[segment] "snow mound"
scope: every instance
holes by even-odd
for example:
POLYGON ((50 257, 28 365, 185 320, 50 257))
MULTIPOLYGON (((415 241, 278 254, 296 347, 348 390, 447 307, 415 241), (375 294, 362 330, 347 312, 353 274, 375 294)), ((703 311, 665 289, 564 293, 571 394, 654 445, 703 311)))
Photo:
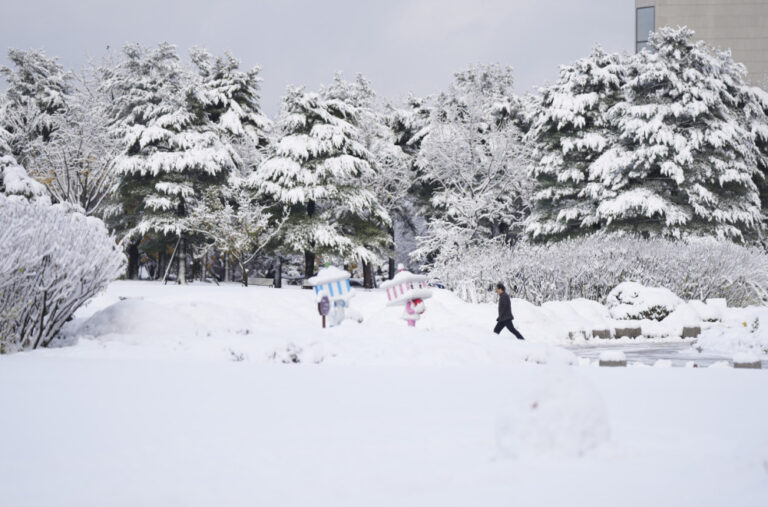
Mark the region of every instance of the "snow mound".
POLYGON ((195 284, 188 286, 169 286, 148 282, 119 282, 76 315, 76 319, 67 326, 67 337, 81 350, 94 355, 152 357, 176 357, 180 355, 208 361, 243 361, 252 363, 316 365, 321 364, 357 365, 437 366, 546 364, 551 365, 573 365, 578 361, 573 353, 553 345, 546 335, 523 323, 527 341, 518 341, 509 333, 499 336, 492 333, 496 312, 496 305, 469 305, 446 290, 436 290, 417 329, 403 326, 398 309, 386 306, 385 291, 362 291, 356 299, 354 308, 367 318, 362 324, 347 322, 334 328, 322 329, 313 292, 289 288, 281 290, 225 284, 221 286, 195 284))
POLYGON ((635 282, 622 282, 609 293, 606 303, 612 317, 619 320, 641 320, 648 319, 661 321, 679 307, 684 301, 668 289, 663 288, 647 287, 635 282))
POLYGON ((496 441, 499 452, 506 457, 518 458, 541 455, 582 456, 610 439, 609 421, 602 399, 594 387, 571 370, 559 369, 552 371, 542 383, 531 389, 524 389, 516 394, 499 413, 496 424, 496 441))
POLYGON ((684 303, 679 305, 662 320, 662 324, 675 335, 680 336, 684 327, 696 326, 702 323, 702 319, 700 313, 697 311, 695 306, 688 303, 684 303))
POLYGON ((748 352, 742 352, 734 355, 733 360, 734 363, 755 363, 761 360, 756 354, 748 352))
POLYGON ((228 335, 235 334, 240 335, 251 334, 252 322, 247 315, 232 308, 203 301, 186 300, 182 305, 172 305, 135 298, 119 301, 97 312, 78 325, 73 326, 67 331, 70 336, 94 338, 100 341, 122 341, 129 344, 164 341, 174 342, 185 341, 193 337, 207 337, 213 334, 228 335))
POLYGON ((186 318, 179 312, 174 309, 156 302, 152 303, 138 299, 127 299, 118 302, 96 313, 80 325, 76 331, 77 335, 87 337, 99 337, 107 339, 120 335, 140 335, 144 334, 159 335, 175 334, 179 329, 187 328, 186 318))
POLYGON ((763 358, 768 357, 768 308, 762 307, 749 307, 741 309, 731 309, 724 320, 722 325, 705 329, 694 345, 700 352, 721 354, 730 356, 741 353, 747 353, 763 358))

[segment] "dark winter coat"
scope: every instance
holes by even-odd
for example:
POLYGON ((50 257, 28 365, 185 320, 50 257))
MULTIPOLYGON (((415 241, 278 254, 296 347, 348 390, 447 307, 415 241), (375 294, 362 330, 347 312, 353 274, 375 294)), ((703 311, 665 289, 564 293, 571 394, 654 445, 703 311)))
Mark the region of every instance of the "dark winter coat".
POLYGON ((511 309, 511 303, 509 295, 505 292, 502 292, 499 297, 498 310, 499 316, 497 319, 498 322, 502 322, 514 319, 511 309))

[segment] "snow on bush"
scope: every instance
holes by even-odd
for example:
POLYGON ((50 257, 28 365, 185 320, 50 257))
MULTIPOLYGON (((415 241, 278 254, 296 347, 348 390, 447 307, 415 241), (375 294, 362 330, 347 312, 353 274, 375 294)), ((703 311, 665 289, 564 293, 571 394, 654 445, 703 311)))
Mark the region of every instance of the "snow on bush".
POLYGON ((639 320, 648 319, 660 321, 664 319, 684 302, 669 289, 644 286, 634 282, 622 282, 608 294, 606 303, 613 318, 621 320, 639 320))
POLYGON ((41 199, 46 200, 46 191, 43 185, 29 176, 24 168, 18 164, 16 160, 10 155, 2 155, 2 146, 0 146, 0 194, 15 195, 35 200, 41 199))
POLYGON ((593 386, 575 374, 567 370, 548 372, 548 377, 532 388, 523 388, 516 392, 499 413, 496 425, 496 439, 498 450, 502 455, 515 458, 542 455, 581 456, 608 440, 610 436, 610 427, 602 399, 593 386))
POLYGON ((75 213, 70 213, 60 206, 50 206, 28 201, 21 197, 0 195, 0 353, 47 346, 55 339, 61 328, 80 306, 105 288, 107 284, 120 275, 125 259, 101 221, 75 213))
POLYGON ((491 287, 499 281, 504 282, 511 296, 521 298, 538 305, 542 302, 583 298, 604 303, 610 291, 622 282, 631 281, 654 287, 664 287, 686 300, 726 299, 730 307, 764 303, 768 298, 768 256, 760 249, 708 238, 680 241, 661 239, 644 240, 630 237, 594 235, 545 245, 524 243, 511 247, 499 243, 464 250, 458 258, 432 267, 431 275, 439 279, 462 298, 473 302, 494 301, 496 296, 491 287))

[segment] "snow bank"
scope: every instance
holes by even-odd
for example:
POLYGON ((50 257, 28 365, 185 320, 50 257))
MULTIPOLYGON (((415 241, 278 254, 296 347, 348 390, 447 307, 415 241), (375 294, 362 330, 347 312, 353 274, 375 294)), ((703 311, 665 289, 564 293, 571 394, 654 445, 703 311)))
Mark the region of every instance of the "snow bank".
POLYGON ((748 353, 764 359, 768 358, 768 307, 749 307, 741 309, 730 309, 724 314, 722 326, 714 326, 704 330, 693 346, 701 352, 712 353, 717 353, 729 356, 741 353, 748 353))
POLYGON ((729 357, 747 343, 758 348, 765 339, 735 325, 734 319, 753 321, 756 315, 736 309, 717 309, 715 305, 699 302, 683 303, 664 320, 621 321, 613 319, 605 306, 584 299, 546 303, 540 307, 520 299, 512 299, 516 327, 527 340, 520 342, 504 329, 501 335, 491 333, 497 314, 496 304, 468 304, 447 290, 435 289, 417 328, 410 329, 403 325, 399 309, 386 306, 387 296, 384 290, 357 290, 354 308, 366 318, 362 324, 346 321, 338 327, 323 330, 312 292, 291 287, 282 289, 228 285, 194 284, 184 287, 147 282, 118 282, 111 285, 107 293, 76 314, 77 319, 67 325, 66 332, 71 342, 80 337, 80 347, 94 354, 125 353, 142 356, 184 354, 208 360, 240 360, 265 363, 440 365, 484 364, 573 364, 577 362, 571 353, 555 346, 604 341, 591 337, 594 329, 640 328, 643 336, 632 340, 678 340, 683 326, 697 325, 704 331, 697 346, 714 347, 729 357), (726 317, 724 323, 706 322, 706 318, 715 315, 715 310, 726 317), (131 352, 117 351, 120 347, 137 345, 131 352))
MULTIPOLYGON (((312 292, 296 288, 276 289, 230 285, 217 286, 198 284, 183 287, 144 282, 119 282, 112 285, 105 295, 77 315, 78 319, 68 325, 66 332, 72 340, 79 340, 78 348, 91 354, 104 354, 164 357, 180 354, 206 360, 240 360, 264 363, 412 365, 515 364, 523 363, 568 365, 576 363, 574 354, 551 344, 557 340, 545 330, 519 322, 529 341, 521 342, 508 333, 498 336, 492 333, 496 315, 496 305, 472 305, 462 301, 448 291, 436 290, 417 329, 403 326, 398 309, 386 306, 387 299, 384 290, 358 291, 354 307, 367 317, 362 324, 346 321, 338 327, 323 330, 312 292)), ((554 319, 533 308, 526 318, 554 319)))
POLYGON ((626 357, 624 352, 619 350, 613 351, 605 351, 600 354, 599 359, 602 362, 617 362, 626 361, 626 357))

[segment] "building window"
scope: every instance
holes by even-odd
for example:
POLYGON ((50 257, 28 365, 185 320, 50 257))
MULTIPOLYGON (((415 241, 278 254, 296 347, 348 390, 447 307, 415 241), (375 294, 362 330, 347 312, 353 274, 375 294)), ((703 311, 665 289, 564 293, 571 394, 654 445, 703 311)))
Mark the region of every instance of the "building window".
POLYGON ((639 52, 648 46, 649 34, 655 31, 655 7, 644 7, 636 9, 636 52, 639 52))

